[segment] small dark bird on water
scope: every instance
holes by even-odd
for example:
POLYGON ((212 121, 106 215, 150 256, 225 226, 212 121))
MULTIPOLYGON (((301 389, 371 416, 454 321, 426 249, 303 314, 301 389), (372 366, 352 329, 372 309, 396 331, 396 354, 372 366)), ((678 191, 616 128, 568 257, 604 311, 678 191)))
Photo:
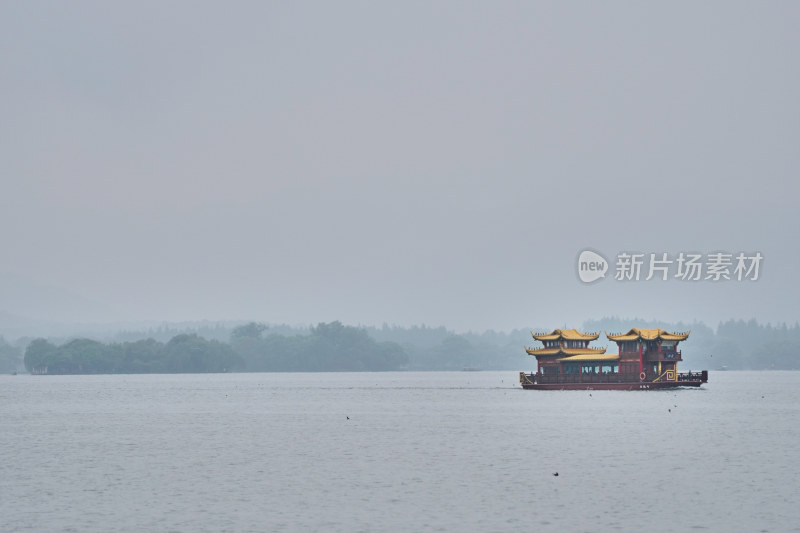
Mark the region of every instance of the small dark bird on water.
POLYGON ((350 420, 349 416, 346 416, 346 419, 349 420, 350 420))
POLYGON ((668 410, 671 414, 671 409, 669 409, 668 410))
POLYGON ((557 472, 553 473, 553 476, 559 476, 559 474, 560 473, 557 472))

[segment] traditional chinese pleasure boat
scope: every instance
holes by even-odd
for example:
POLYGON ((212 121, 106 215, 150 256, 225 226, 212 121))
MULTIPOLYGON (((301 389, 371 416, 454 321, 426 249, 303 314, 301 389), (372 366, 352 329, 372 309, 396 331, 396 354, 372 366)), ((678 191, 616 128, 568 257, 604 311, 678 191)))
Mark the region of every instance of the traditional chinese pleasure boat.
POLYGON ((678 343, 687 339, 690 332, 670 333, 661 329, 633 329, 626 333, 606 335, 609 340, 616 343, 619 349, 618 354, 606 354, 606 348, 589 347, 589 343, 599 337, 600 333, 582 333, 574 329, 557 329, 550 333, 531 333, 534 339, 543 343, 542 348, 526 348, 527 353, 536 357, 538 370, 534 373, 520 372, 520 383, 524 389, 555 390, 632 390, 683 387, 698 387, 708 381, 708 371, 678 373, 677 363, 682 360, 681 353, 677 348, 678 343))

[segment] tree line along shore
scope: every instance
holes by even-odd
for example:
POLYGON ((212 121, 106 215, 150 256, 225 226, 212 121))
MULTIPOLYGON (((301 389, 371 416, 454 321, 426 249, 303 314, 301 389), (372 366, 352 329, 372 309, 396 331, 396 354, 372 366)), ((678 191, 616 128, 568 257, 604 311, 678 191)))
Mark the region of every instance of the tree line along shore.
MULTIPOLYGON (((22 339, 14 344, 0 338, 0 373, 67 374, 236 372, 367 371, 416 370, 529 370, 536 361, 525 354, 523 348, 535 344, 528 330, 517 329, 510 332, 455 333, 442 327, 412 326, 355 327, 337 321, 306 327, 272 326, 254 322, 231 327, 203 327, 181 330, 166 326, 147 331, 117 333, 117 339, 101 341, 83 337, 68 339, 22 339)), ((754 320, 721 322, 715 330, 700 322, 671 324, 634 319, 606 318, 584 322, 580 327, 585 331, 623 331, 633 327, 659 327, 673 331, 692 330, 684 347, 682 368, 717 370, 800 370, 800 326, 760 324, 754 320)), ((537 332, 552 328, 531 328, 537 332)))

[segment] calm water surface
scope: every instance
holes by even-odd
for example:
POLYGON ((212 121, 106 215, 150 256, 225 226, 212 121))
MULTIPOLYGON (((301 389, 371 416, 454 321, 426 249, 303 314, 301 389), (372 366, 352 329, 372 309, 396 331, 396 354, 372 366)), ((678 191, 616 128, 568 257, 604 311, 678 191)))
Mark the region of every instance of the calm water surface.
POLYGON ((672 391, 522 391, 515 372, 456 372, 452 373, 367 373, 81 376, 0 376, 0 531, 152 532, 375 531, 720 531, 800 531, 800 372, 713 372, 704 388, 672 391))

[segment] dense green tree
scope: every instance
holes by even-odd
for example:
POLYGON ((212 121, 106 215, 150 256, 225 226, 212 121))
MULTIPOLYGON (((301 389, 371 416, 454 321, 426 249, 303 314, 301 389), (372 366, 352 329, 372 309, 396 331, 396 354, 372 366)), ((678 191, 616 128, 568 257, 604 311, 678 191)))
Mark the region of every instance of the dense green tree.
POLYGON ((336 321, 327 324, 321 323, 311 330, 311 334, 308 339, 305 356, 312 366, 320 370, 349 371, 381 371, 397 369, 408 365, 408 359, 400 346, 395 343, 383 342, 379 343, 370 337, 365 329, 348 326, 344 326, 341 322, 336 321))
POLYGON ((69 371, 64 373, 113 373, 117 368, 119 359, 117 345, 106 345, 94 340, 86 339, 75 339, 60 347, 59 351, 63 356, 68 365, 69 371))
POLYGON ((120 345, 121 363, 119 371, 126 373, 163 373, 167 371, 163 358, 163 353, 164 345, 156 340, 151 338, 132 342, 127 342, 120 345))
POLYGON ((766 342, 757 348, 749 360, 749 367, 755 370, 796 370, 800 369, 800 359, 797 358, 800 353, 800 340, 779 339, 766 342))
POLYGON ((0 373, 15 373, 24 366, 23 362, 22 353, 20 349, 7 343, 5 339, 0 335, 0 373))
POLYGON ((230 343, 231 347, 240 357, 245 368, 252 371, 261 370, 265 370, 269 366, 264 364, 262 355, 264 352, 264 345, 263 332, 269 328, 266 325, 254 322, 252 322, 233 329, 230 336, 230 343))
POLYGON ((378 342, 371 338, 365 329, 347 326, 338 321, 329 323, 321 323, 311 329, 307 335, 286 336, 274 334, 261 338, 262 329, 248 326, 232 337, 231 345, 246 363, 247 370, 254 371, 360 371, 367 370, 376 371, 401 369, 408 366, 408 358, 402 347, 396 343, 388 342, 378 342))
POLYGON ((232 340, 245 338, 258 339, 262 338, 263 332, 267 330, 269 327, 262 323, 250 322, 250 323, 234 328, 231 333, 231 338, 232 340))
POLYGON ((224 372, 242 369, 244 365, 241 359, 230 346, 215 340, 207 340, 194 334, 182 334, 174 337, 165 345, 152 339, 108 345, 89 339, 75 339, 57 347, 43 339, 36 339, 29 344, 24 359, 26 368, 32 373, 43 374, 173 372, 224 372))
POLYGON ((26 350, 24 358, 24 363, 28 372, 36 374, 41 373, 47 373, 48 369, 48 365, 53 363, 57 352, 56 347, 45 339, 39 338, 30 342, 26 350))
POLYGON ((174 337, 164 346, 164 357, 166 361, 166 368, 168 372, 186 373, 203 372, 226 372, 242 368, 243 362, 230 346, 215 340, 207 340, 195 334, 182 334, 174 337))

